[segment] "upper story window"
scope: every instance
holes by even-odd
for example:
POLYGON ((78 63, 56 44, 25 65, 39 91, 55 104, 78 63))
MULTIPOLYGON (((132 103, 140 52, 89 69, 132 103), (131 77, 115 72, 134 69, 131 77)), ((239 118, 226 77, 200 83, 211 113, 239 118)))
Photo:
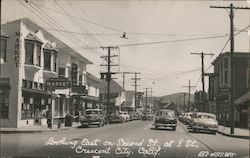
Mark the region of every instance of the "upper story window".
POLYGON ((58 70, 58 77, 65 77, 65 68, 61 67, 59 67, 58 70))
POLYGON ((41 66, 41 49, 42 41, 34 34, 31 33, 29 34, 25 37, 25 63, 27 64, 41 66))
POLYGON ((3 60, 4 63, 5 61, 6 63, 7 53, 7 38, 1 38, 1 54, 0 59, 1 57, 1 64, 3 60))
POLYGON ((83 84, 83 75, 79 75, 79 85, 82 86, 83 84))
POLYGON ((228 69, 228 64, 229 66, 228 59, 228 58, 224 58, 224 69, 228 69))
POLYGON ((49 51, 45 50, 44 53, 44 69, 47 70, 51 70, 51 51, 49 51))
POLYGON ((250 69, 247 69, 247 87, 250 88, 250 69))
POLYGON ((32 64, 33 66, 34 60, 33 62, 34 48, 34 43, 28 42, 26 42, 25 45, 25 63, 28 64, 32 64))
POLYGON ((54 47, 54 45, 53 47, 50 43, 46 43, 44 47, 44 69, 47 70, 56 72, 57 70, 57 53, 54 47))
POLYGON ((53 71, 56 72, 57 70, 57 54, 55 53, 52 54, 53 58, 53 71))
POLYGON ((41 66, 41 47, 42 46, 38 45, 36 51, 36 64, 37 66, 41 66))

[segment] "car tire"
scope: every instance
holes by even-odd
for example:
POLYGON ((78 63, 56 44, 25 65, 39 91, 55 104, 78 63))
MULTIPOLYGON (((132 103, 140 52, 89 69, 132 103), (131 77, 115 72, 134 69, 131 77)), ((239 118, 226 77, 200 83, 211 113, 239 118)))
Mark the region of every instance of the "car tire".
POLYGON ((176 126, 175 127, 174 125, 173 130, 176 131, 176 126))

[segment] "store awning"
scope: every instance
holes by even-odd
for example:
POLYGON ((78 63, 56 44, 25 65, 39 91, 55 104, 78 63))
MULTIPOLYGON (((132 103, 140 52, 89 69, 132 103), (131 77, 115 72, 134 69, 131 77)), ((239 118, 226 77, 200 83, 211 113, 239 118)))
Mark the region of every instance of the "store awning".
MULTIPOLYGON (((250 92, 247 93, 235 100, 234 104, 235 102, 235 106, 236 105, 244 104, 245 102, 250 101, 250 92)), ((248 104, 248 106, 249 106, 249 105, 248 104)))
POLYGON ((33 93, 37 93, 42 94, 49 95, 51 94, 47 91, 39 90, 26 88, 22 88, 23 91, 33 93))

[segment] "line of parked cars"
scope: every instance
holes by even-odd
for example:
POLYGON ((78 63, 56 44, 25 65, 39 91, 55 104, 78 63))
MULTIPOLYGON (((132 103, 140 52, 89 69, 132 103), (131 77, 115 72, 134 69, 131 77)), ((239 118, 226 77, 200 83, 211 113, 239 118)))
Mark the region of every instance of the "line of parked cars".
POLYGON ((142 115, 139 112, 129 113, 126 111, 119 111, 115 113, 111 113, 110 115, 104 115, 104 114, 101 109, 87 109, 85 115, 79 116, 79 121, 83 127, 88 127, 94 125, 96 125, 100 127, 107 123, 121 123, 130 121, 135 120, 140 120, 142 115))
POLYGON ((186 112, 188 113, 183 113, 183 114, 179 116, 179 120, 183 123, 187 125, 187 127, 191 129, 191 130, 195 132, 198 131, 204 131, 211 132, 215 134, 217 134, 216 133, 218 129, 218 121, 216 120, 216 116, 214 114, 202 112, 186 112))

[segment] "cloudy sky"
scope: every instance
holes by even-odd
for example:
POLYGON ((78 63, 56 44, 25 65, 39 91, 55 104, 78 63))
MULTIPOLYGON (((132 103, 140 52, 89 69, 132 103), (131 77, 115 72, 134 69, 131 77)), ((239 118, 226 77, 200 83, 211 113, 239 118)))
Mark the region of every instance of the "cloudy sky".
MULTIPOLYGON (((201 83, 200 79, 201 71, 201 56, 189 54, 202 52, 209 53, 214 53, 215 56, 205 56, 205 69, 208 72, 213 72, 213 67, 209 66, 222 50, 229 38, 229 13, 224 9, 213 9, 209 7, 212 5, 229 6, 230 3, 243 7, 250 6, 249 1, 221 1, 197 0, 193 1, 185 0, 181 1, 161 0, 157 1, 143 0, 139 1, 133 0, 121 0, 117 1, 109 0, 96 0, 92 1, 80 0, 2 0, 2 6, 1 23, 5 23, 20 18, 29 18, 43 27, 94 63, 88 66, 88 71, 98 77, 100 71, 105 71, 105 67, 99 67, 102 62, 100 56, 107 54, 107 50, 98 49, 101 46, 119 46, 119 49, 112 50, 112 54, 120 54, 119 58, 114 58, 113 62, 119 64, 119 67, 112 67, 113 71, 140 72, 139 91, 143 91, 147 87, 153 87, 153 95, 160 96, 173 93, 182 92, 186 92, 189 90, 181 86, 188 86, 188 80, 191 80, 191 84, 197 86, 190 91, 201 90, 201 83), (127 39, 121 37, 125 31, 127 39)), ((235 33, 248 27, 250 23, 250 14, 249 10, 236 10, 234 20, 235 28, 235 33)), ((235 37, 235 51, 242 52, 249 52, 249 35, 246 29, 235 37)), ((133 89, 132 80, 133 75, 126 75, 126 89, 133 89)), ((122 85, 122 75, 116 75, 116 81, 122 85)), ((224 51, 230 51, 230 41, 225 47, 224 51)), ((206 88, 208 83, 206 78, 206 88)))

